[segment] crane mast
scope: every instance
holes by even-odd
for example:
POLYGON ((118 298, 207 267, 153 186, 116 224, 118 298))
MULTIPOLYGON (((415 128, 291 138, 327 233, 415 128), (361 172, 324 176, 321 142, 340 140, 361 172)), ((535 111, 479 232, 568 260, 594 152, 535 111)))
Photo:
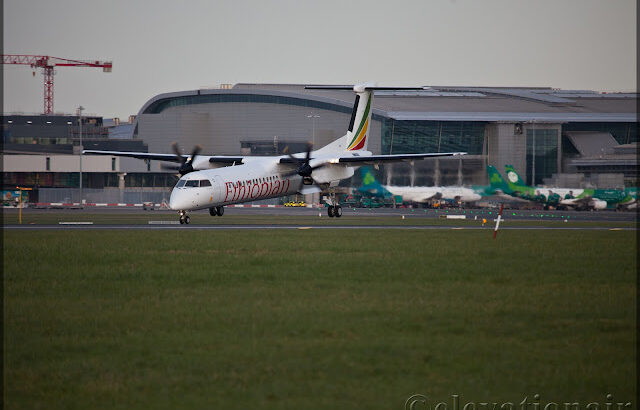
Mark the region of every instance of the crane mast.
POLYGON ((2 63, 7 64, 28 65, 33 69, 42 68, 44 77, 44 114, 52 114, 54 102, 54 83, 55 67, 98 67, 103 69, 103 72, 111 72, 113 65, 111 61, 86 60, 74 60, 49 56, 35 55, 22 55, 8 54, 2 56, 2 63))

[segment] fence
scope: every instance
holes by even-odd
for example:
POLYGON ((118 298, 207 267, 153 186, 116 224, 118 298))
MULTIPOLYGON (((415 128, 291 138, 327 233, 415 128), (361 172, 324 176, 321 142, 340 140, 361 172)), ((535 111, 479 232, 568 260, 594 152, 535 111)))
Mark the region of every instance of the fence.
MULTIPOLYGON (((168 201, 170 196, 170 189, 147 191, 140 190, 140 188, 126 188, 122 191, 116 188, 107 188, 105 189, 82 189, 82 196, 86 203, 142 203, 147 202, 160 203, 164 200, 168 201)), ((67 188, 40 188, 37 192, 37 202, 44 203, 63 203, 80 202, 80 190, 67 188)))
MULTIPOLYGON (((107 188, 103 189, 83 189, 82 196, 86 203, 118 203, 139 204, 149 202, 158 204, 164 201, 168 202, 170 197, 171 188, 162 189, 157 187, 153 190, 141 190, 141 188, 126 188, 121 191, 117 188, 107 188)), ((79 189, 59 188, 39 188, 30 198, 30 202, 47 203, 80 203, 80 194, 79 189)), ((283 199, 279 198, 270 199, 251 202, 250 204, 261 205, 276 205, 282 203, 283 199)))

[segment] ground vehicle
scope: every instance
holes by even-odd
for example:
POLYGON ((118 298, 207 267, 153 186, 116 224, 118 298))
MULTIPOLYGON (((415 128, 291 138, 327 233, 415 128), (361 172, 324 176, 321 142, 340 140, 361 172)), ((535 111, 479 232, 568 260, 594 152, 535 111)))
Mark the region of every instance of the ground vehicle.
POLYGON ((286 207, 306 207, 306 203, 303 201, 290 201, 283 204, 286 207))

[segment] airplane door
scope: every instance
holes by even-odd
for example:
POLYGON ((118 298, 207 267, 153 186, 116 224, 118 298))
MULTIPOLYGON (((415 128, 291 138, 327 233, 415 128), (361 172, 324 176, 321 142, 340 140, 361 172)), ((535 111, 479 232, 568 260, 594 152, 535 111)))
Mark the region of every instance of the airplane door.
POLYGON ((211 192, 209 194, 209 203, 214 203, 219 204, 223 202, 222 191, 222 187, 223 183, 222 178, 218 175, 214 175, 212 183, 213 184, 211 192))

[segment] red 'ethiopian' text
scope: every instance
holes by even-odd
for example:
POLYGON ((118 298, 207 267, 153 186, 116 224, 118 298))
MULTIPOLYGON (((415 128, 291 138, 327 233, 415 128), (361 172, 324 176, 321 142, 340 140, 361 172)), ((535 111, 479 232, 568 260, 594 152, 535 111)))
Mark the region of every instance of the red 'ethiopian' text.
POLYGON ((276 180, 272 181, 267 181, 260 183, 252 183, 244 181, 228 182, 225 183, 226 189, 226 194, 223 202, 240 202, 248 200, 264 199, 269 197, 276 196, 288 191, 290 184, 290 179, 280 180, 276 180))

